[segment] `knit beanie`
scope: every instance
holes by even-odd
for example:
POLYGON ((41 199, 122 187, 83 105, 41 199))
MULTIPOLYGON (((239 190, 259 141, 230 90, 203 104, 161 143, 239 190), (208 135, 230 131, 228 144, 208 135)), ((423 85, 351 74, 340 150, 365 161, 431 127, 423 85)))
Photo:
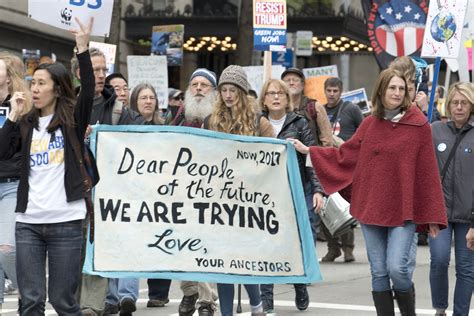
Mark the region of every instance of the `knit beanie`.
POLYGON ((192 74, 189 81, 190 82, 196 77, 200 76, 204 77, 209 80, 214 88, 216 88, 217 84, 216 74, 213 72, 207 69, 203 68, 197 68, 192 74))
POLYGON ((250 88, 250 84, 248 83, 247 76, 245 72, 241 66, 235 65, 231 65, 224 69, 219 79, 219 87, 224 84, 232 84, 244 90, 247 95, 250 88))

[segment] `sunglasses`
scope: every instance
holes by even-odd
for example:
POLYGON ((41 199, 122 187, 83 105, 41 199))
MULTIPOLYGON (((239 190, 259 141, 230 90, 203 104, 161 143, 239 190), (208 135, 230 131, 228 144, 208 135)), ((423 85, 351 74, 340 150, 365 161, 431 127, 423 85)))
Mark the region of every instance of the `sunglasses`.
POLYGON ((173 100, 179 101, 177 100, 182 101, 184 100, 184 96, 180 95, 181 96, 174 97, 173 100))

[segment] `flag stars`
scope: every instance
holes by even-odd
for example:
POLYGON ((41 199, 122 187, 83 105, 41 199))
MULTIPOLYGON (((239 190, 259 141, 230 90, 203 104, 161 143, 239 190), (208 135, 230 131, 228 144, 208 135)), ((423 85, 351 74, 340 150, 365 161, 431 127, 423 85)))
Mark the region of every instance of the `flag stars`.
POLYGON ((419 13, 417 13, 414 15, 414 19, 416 20, 419 20, 421 16, 419 13))
POLYGON ((390 7, 389 6, 386 10, 386 13, 390 15, 393 13, 393 9, 390 7))
POLYGON ((405 8, 404 6, 404 12, 409 13, 413 10, 412 9, 408 4, 405 8))
POLYGON ((397 13, 395 16, 395 17, 397 20, 401 20, 403 16, 402 15, 401 13, 397 13))

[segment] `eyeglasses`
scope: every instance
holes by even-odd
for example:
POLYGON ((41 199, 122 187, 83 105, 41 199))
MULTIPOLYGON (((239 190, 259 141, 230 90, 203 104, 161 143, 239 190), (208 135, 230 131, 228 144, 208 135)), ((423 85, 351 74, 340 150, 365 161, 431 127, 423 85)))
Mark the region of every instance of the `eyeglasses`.
POLYGON ((455 100, 450 102, 450 105, 456 107, 460 105, 463 107, 468 107, 470 103, 469 101, 465 100, 455 100))
POLYGON ((108 74, 106 73, 110 70, 107 68, 95 68, 97 69, 93 69, 94 74, 98 74, 102 72, 104 74, 108 74))
POLYGON ((129 88, 127 87, 120 87, 116 86, 115 85, 114 90, 118 93, 122 91, 125 92, 125 93, 129 91, 129 88))
POLYGON ((301 81, 301 79, 299 78, 286 78, 282 80, 286 83, 300 83, 301 81))
POLYGON ((184 100, 184 96, 180 95, 181 96, 174 97, 173 100, 179 101, 183 101, 184 100))
POLYGON ((152 101, 156 100, 157 99, 153 96, 141 96, 137 99, 144 101, 148 100, 148 99, 152 101))
POLYGON ((196 83, 192 83, 191 86, 191 87, 196 88, 198 88, 200 86, 204 89, 206 89, 210 87, 211 85, 201 82, 194 82, 196 83))
POLYGON ((269 91, 271 92, 267 92, 266 91, 265 96, 270 96, 274 98, 277 96, 280 97, 286 96, 286 93, 282 91, 269 91))

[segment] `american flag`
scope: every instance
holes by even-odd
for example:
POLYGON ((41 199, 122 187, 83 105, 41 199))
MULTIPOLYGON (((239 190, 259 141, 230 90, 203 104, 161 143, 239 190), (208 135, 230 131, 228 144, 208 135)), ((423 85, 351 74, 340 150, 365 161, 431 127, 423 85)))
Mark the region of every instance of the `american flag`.
POLYGON ((386 68, 391 60, 399 56, 419 55, 423 40, 427 11, 427 1, 394 0, 390 1, 378 0, 362 0, 362 2, 367 22, 369 40, 374 51, 378 62, 382 68, 386 68))

